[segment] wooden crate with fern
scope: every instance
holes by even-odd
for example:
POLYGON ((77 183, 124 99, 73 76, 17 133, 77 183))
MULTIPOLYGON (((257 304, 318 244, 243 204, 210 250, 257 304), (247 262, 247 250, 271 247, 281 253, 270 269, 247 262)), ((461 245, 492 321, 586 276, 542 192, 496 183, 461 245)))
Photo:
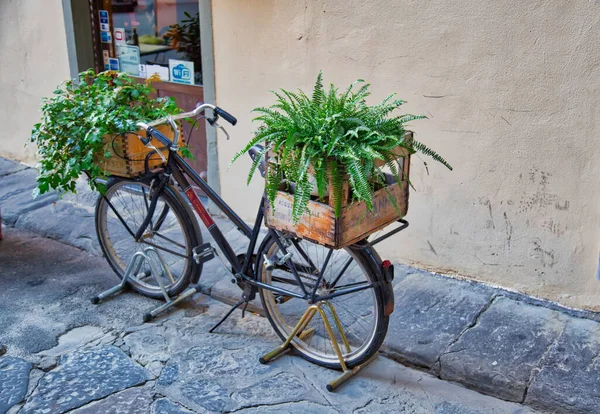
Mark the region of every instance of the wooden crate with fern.
MULTIPOLYGON (((138 136, 146 137, 146 132, 142 130, 135 133, 116 135, 107 135, 103 137, 104 150, 102 154, 95 158, 95 163, 100 167, 103 174, 114 176, 130 178, 136 177, 146 172, 145 161, 148 157, 148 169, 150 170, 161 167, 165 164, 162 159, 153 149, 144 146, 138 136), (103 154, 110 154, 108 157, 103 154)), ((173 139, 174 133, 169 125, 160 125, 155 128, 169 139, 173 139)), ((154 138, 151 142, 166 158, 169 150, 164 145, 154 138)), ((186 144, 180 129, 181 134, 178 145, 180 148, 186 144)))
MULTIPOLYGON (((409 187, 410 154, 404 147, 398 147, 394 152, 398 157, 397 159, 401 181, 393 180, 375 191, 373 195, 373 211, 369 210, 365 202, 352 202, 349 183, 346 177, 342 184, 342 206, 340 214, 336 217, 334 208, 335 202, 331 177, 329 177, 328 193, 322 203, 313 197, 308 203, 308 211, 303 214, 298 222, 294 223, 292 218, 293 194, 287 191, 278 191, 273 207, 267 199, 265 203, 265 222, 268 227, 322 244, 337 249, 351 245, 365 238, 402 218, 407 212, 408 207, 409 187)), ((412 140, 412 133, 407 131, 407 138, 412 140)), ((377 161, 378 166, 383 166, 384 162, 377 161)))

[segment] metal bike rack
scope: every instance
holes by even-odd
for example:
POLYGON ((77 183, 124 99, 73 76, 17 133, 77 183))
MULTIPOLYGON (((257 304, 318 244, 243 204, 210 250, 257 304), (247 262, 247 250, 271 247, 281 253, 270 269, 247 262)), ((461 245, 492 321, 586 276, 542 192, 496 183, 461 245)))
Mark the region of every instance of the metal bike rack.
POLYGON ((322 318, 334 350, 342 368, 343 373, 338 377, 326 385, 327 390, 331 392, 354 376, 362 369, 377 358, 378 354, 377 352, 365 362, 352 368, 348 368, 344 359, 338 343, 336 339, 330 322, 323 308, 324 304, 331 311, 335 324, 342 339, 346 352, 351 352, 350 346, 334 307, 329 301, 324 301, 310 306, 303 315, 287 339, 283 344, 259 359, 260 364, 265 364, 279 356, 287 352, 291 349, 290 345, 294 337, 298 336, 299 339, 303 340, 314 334, 314 329, 311 328, 305 331, 307 326, 318 311, 322 318))
POLYGON ((174 298, 170 297, 163 283, 162 277, 166 275, 173 284, 174 282, 173 277, 168 267, 165 263, 160 254, 154 247, 149 246, 135 253, 130 260, 122 279, 119 284, 91 298, 91 303, 96 304, 110 296, 120 293, 124 291, 130 278, 142 279, 153 276, 159 285, 166 303, 143 315, 144 322, 148 322, 162 312, 194 294, 199 292, 199 288, 193 286, 174 298), (148 264, 150 268, 150 274, 147 271, 139 273, 144 263, 148 264), (151 256, 155 257, 160 265, 156 266, 156 261, 151 260, 151 256))

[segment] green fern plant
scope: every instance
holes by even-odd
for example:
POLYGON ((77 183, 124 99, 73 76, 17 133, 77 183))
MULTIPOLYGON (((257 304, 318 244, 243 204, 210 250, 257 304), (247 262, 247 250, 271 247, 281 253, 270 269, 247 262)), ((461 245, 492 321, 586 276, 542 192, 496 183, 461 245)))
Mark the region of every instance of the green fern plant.
MULTIPOLYGON (((406 102, 395 98, 395 94, 390 95, 379 104, 371 106, 366 103, 370 85, 359 79, 342 92, 332 84, 327 91, 324 86, 322 72, 319 72, 310 98, 301 90, 295 93, 284 90, 273 92, 276 97, 276 103, 269 107, 260 107, 253 110, 259 115, 253 120, 261 122, 260 127, 251 141, 233 157, 232 163, 257 143, 266 143, 262 155, 271 150, 276 156, 275 163, 271 164, 266 179, 266 193, 272 205, 282 183, 295 183, 292 211, 292 219, 296 223, 307 210, 308 202, 315 187, 321 201, 326 195, 328 182, 331 177, 335 216, 339 217, 342 207, 342 191, 344 177, 346 173, 354 201, 364 201, 369 209, 373 209, 372 198, 376 184, 382 184, 383 171, 376 165, 375 160, 382 160, 399 181, 401 173, 396 166, 396 156, 393 151, 398 146, 406 148, 409 153, 422 152, 452 170, 451 166, 437 153, 420 142, 405 140, 405 123, 427 117, 420 115, 401 114, 393 116, 392 112, 406 102), (313 181, 308 171, 311 164, 315 172, 313 181)), ((255 173, 260 157, 256 158, 249 171, 248 183, 255 173)))

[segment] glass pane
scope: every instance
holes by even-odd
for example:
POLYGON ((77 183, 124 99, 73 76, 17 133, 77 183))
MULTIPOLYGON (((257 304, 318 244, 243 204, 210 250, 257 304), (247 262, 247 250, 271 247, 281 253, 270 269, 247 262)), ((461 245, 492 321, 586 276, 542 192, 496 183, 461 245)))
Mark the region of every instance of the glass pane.
POLYGON ((139 46, 140 50, 140 62, 150 68, 148 74, 152 73, 153 65, 169 69, 169 60, 173 60, 169 71, 172 82, 202 84, 199 19, 199 11, 198 0, 112 0, 112 19, 114 28, 124 28, 127 44, 139 46))

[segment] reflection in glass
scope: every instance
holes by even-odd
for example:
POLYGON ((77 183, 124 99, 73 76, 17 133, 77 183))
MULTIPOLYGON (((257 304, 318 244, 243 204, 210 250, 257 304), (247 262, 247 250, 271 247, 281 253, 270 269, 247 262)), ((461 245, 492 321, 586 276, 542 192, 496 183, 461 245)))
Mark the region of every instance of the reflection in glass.
POLYGON ((128 44, 140 46, 140 59, 142 64, 157 65, 168 67, 169 59, 190 61, 194 63, 194 80, 196 85, 202 85, 202 78, 198 0, 112 0, 112 16, 114 28, 124 28, 128 44))

